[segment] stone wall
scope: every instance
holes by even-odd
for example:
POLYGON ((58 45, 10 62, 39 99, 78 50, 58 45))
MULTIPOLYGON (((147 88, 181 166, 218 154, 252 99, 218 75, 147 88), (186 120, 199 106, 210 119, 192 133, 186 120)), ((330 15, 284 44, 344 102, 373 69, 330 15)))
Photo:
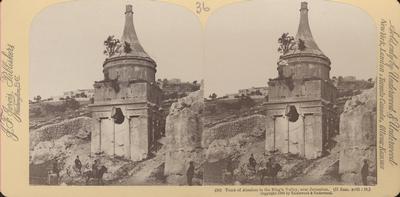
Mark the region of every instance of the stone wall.
POLYGON ((282 101, 286 99, 297 100, 301 98, 321 98, 321 91, 323 84, 322 80, 310 80, 296 79, 296 80, 288 78, 289 79, 276 79, 269 81, 269 101, 282 101))
POLYGON ((126 58, 122 60, 111 61, 107 62, 104 68, 104 72, 109 74, 108 75, 108 79, 117 79, 121 81, 138 80, 145 80, 150 82, 154 82, 155 80, 155 72, 154 66, 153 64, 146 61, 142 61, 133 59, 129 59, 127 60, 126 58))
POLYGON ((62 122, 41 127, 35 130, 30 131, 30 147, 32 148, 42 141, 46 141, 55 140, 60 138, 66 135, 78 135, 76 134, 82 135, 82 137, 86 136, 90 136, 93 127, 92 123, 92 119, 88 117, 78 117, 70 120, 66 120, 62 122))
POLYGON ((361 180, 360 172, 363 164, 364 159, 368 160, 370 168, 370 173, 369 184, 376 184, 376 102, 376 89, 372 88, 364 91, 362 94, 352 97, 352 99, 347 101, 344 107, 344 111, 341 115, 340 120, 340 135, 338 139, 340 150, 340 154, 339 173, 341 173, 344 182, 354 184, 360 184, 361 180))
POLYGON ((310 99, 317 98, 322 98, 328 101, 332 101, 332 102, 336 99, 337 95, 337 91, 335 87, 329 82, 314 78, 308 79, 278 79, 270 80, 268 84, 269 84, 269 101, 276 101, 281 102, 285 100, 295 101, 306 98, 310 99), (289 87, 292 86, 292 89, 289 87))
POLYGON ((203 148, 207 148, 214 140, 230 138, 240 133, 249 133, 255 136, 261 136, 264 134, 266 125, 265 124, 265 116, 257 114, 249 116, 241 118, 234 121, 223 123, 221 123, 210 128, 205 129, 202 136, 202 140, 201 144, 203 148))
POLYGON ((96 106, 92 108, 93 112, 92 115, 94 128, 93 129, 91 137, 91 150, 92 154, 104 153, 108 155, 113 155, 114 153, 119 156, 135 161, 139 161, 144 159, 148 156, 149 150, 152 144, 149 138, 149 134, 152 133, 152 126, 149 119, 156 120, 160 117, 154 117, 154 113, 147 109, 143 109, 148 106, 145 104, 133 104, 131 105, 110 105, 96 106), (115 123, 111 117, 112 107, 120 107, 122 113, 125 117, 123 122, 120 124, 115 123), (115 129, 115 135, 113 134, 115 129))
POLYGON ((96 104, 103 102, 107 102, 119 100, 121 102, 126 100, 130 102, 135 101, 137 102, 145 100, 147 97, 148 86, 149 86, 146 82, 136 83, 122 82, 118 81, 116 82, 108 81, 106 82, 96 82, 94 86, 95 86, 94 100, 96 104))
POLYGON ((309 159, 314 159, 323 155, 323 132, 327 132, 323 126, 322 115, 322 107, 320 107, 321 103, 318 101, 315 102, 299 103, 291 104, 296 108, 298 113, 300 114, 296 122, 289 122, 285 114, 287 103, 268 105, 268 113, 266 117, 265 151, 269 152, 278 150, 281 153, 288 153, 288 152, 302 156, 309 159))
POLYGON ((283 76, 287 77, 292 76, 297 79, 305 78, 310 77, 317 77, 321 78, 325 80, 329 79, 329 74, 330 70, 329 65, 330 63, 326 61, 327 60, 320 57, 313 57, 301 55, 296 57, 293 56, 289 58, 290 57, 285 57, 285 58, 288 63, 288 65, 282 65, 279 69, 283 70, 281 71, 283 75, 283 76))

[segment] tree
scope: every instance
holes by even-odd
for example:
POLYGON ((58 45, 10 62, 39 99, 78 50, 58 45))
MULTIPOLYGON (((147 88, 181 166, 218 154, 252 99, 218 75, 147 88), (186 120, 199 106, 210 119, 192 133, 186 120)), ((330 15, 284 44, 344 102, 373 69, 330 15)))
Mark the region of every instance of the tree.
POLYGON ((278 42, 280 45, 278 49, 278 52, 282 53, 283 55, 287 54, 290 50, 293 50, 296 44, 294 40, 294 37, 289 35, 289 33, 283 33, 279 39, 278 38, 278 42))
POLYGON ((298 42, 298 48, 300 51, 304 51, 306 49, 305 42, 301 39, 299 39, 298 42))
POLYGON ((40 102, 42 98, 40 95, 36 95, 38 96, 34 97, 34 99, 36 102, 40 102))
POLYGON ((81 92, 80 95, 81 98, 87 98, 87 96, 85 92, 81 92))
POLYGON ((115 55, 116 53, 120 51, 120 46, 121 48, 120 42, 119 40, 114 38, 114 36, 108 36, 106 40, 105 39, 104 44, 106 48, 103 53, 109 57, 111 57, 115 55))
POLYGON ((124 44, 123 48, 125 53, 130 53, 132 51, 130 43, 129 43, 125 41, 124 44))
POLYGON ((259 90, 257 90, 253 93, 256 95, 262 95, 261 91, 259 90))
POLYGON ((217 94, 215 93, 213 93, 209 95, 209 97, 212 101, 213 100, 217 98, 217 94))
POLYGON ((163 83, 164 85, 168 83, 168 81, 165 77, 163 80, 163 83))

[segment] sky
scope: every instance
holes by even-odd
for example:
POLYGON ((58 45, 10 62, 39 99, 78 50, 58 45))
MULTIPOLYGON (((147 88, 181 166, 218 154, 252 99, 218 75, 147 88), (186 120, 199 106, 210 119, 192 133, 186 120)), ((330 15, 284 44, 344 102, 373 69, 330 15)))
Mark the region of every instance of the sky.
POLYGON ((157 63, 157 69, 156 78, 179 78, 183 81, 192 81, 201 79, 203 71, 203 55, 202 28, 196 16, 187 10, 177 5, 160 2, 144 0, 127 1, 109 0, 77 0, 71 2, 56 4, 44 9, 33 19, 30 37, 30 99, 39 94, 43 98, 60 95, 65 91, 80 89, 93 88, 94 81, 103 80, 102 66, 105 59, 103 42, 110 34, 119 39, 122 35, 125 19, 125 5, 128 3, 133 5, 134 15, 134 23, 139 40, 144 49, 157 63))
MULTIPOLYGON (((33 20, 30 37, 30 99, 39 94, 43 98, 60 95, 65 91, 93 87, 93 83, 103 79, 102 64, 105 58, 102 52, 104 49, 103 42, 108 35, 114 35, 118 38, 122 35, 124 20, 125 5, 129 3, 133 4, 135 29, 144 50, 157 62, 156 78, 179 78, 184 81, 205 80, 205 96, 214 92, 221 96, 228 93, 234 93, 243 88, 266 86, 269 78, 277 77, 276 63, 279 56, 277 39, 282 33, 287 32, 294 36, 298 28, 300 1, 294 0, 249 0, 229 5, 215 11, 208 20, 205 28, 202 28, 197 17, 185 8, 175 5, 161 2, 144 0, 113 1, 103 0, 78 0, 54 5, 41 11, 33 20)), ((377 37, 373 20, 363 11, 350 5, 322 0, 309 1, 309 20, 313 36, 320 49, 331 59, 331 76, 355 76, 362 79, 375 78, 376 66, 376 47, 377 37)))
MULTIPOLYGON (((278 45, 277 39, 286 31, 292 36, 296 35, 299 22, 300 1, 294 0, 253 0, 234 4, 224 7, 217 11, 209 18, 205 31, 206 36, 205 55, 205 69, 206 95, 214 91, 220 96, 229 93, 235 93, 238 89, 267 86, 268 79, 277 77, 277 61, 280 55, 277 51, 278 45)), ((377 36, 373 20, 362 10, 351 5, 321 0, 308 1, 310 27, 314 39, 319 47, 331 61, 331 76, 355 76, 362 79, 367 79, 376 75, 376 48, 377 36)))

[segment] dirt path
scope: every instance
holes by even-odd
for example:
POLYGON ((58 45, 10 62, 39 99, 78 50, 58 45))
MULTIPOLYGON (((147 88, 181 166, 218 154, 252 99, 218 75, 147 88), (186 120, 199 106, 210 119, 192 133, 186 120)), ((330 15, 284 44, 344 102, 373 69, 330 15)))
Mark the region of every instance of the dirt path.
POLYGON ((338 179, 338 174, 333 173, 338 169, 334 169, 336 164, 337 166, 338 164, 338 155, 336 154, 332 154, 327 156, 313 161, 305 168, 303 173, 299 175, 299 176, 289 180, 287 180, 285 184, 295 185, 307 183, 307 184, 314 185, 342 184, 338 179))
POLYGON ((159 167, 165 160, 165 156, 163 153, 152 158, 139 163, 138 164, 137 166, 132 169, 129 173, 131 176, 125 178, 118 183, 120 185, 149 185, 160 184, 162 183, 149 179, 149 178, 158 166, 159 167))

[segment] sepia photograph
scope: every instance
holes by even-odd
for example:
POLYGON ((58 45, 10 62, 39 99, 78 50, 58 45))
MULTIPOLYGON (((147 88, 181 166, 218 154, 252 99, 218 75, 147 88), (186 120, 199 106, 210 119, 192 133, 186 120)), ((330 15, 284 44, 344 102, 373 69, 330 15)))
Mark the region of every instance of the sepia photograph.
POLYGON ((178 6, 166 3, 146 1, 134 1, 128 4, 124 1, 107 1, 82 0, 52 5, 41 12, 34 19, 31 30, 30 45, 31 49, 30 74, 31 79, 29 108, 30 124, 30 142, 29 175, 30 185, 201 185, 202 181, 201 159, 197 142, 202 130, 202 119, 203 96, 201 88, 203 47, 201 40, 201 26, 194 15, 178 6))
POLYGON ((266 196, 270 197, 291 196, 399 196, 399 169, 400 100, 398 87, 400 83, 400 2, 391 0, 371 1, 337 0, 32 0, 0 0, 0 131, 0 196, 38 196, 42 197, 87 196, 186 196, 266 196))
POLYGON ((204 185, 375 185, 377 181, 376 168, 376 90, 375 85, 377 56, 375 47, 377 36, 374 21, 362 10, 347 4, 330 1, 273 1, 253 0, 229 5, 220 9, 209 17, 205 31, 206 36, 205 65, 205 100, 204 127, 202 145, 205 150, 204 185))
POLYGON ((114 1, 79 0, 51 5, 33 17, 29 40, 30 52, 29 71, 29 185, 117 186, 154 185, 206 186, 212 185, 377 185, 377 157, 376 46, 377 34, 374 20, 363 10, 348 4, 322 0, 308 1, 278 0, 252 0, 230 4, 213 12, 204 27, 194 14, 180 6, 163 2, 142 0, 114 1))

